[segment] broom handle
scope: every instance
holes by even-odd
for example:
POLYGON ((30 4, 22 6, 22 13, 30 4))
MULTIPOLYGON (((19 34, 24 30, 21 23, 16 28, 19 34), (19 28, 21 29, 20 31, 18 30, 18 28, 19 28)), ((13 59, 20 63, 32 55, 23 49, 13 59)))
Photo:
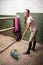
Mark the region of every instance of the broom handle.
MULTIPOLYGON (((19 42, 16 47, 18 50, 19 44, 19 42)), ((22 41, 22 40, 24 37, 23 35, 20 41, 22 41)), ((20 56, 22 53, 19 53, 20 56)))

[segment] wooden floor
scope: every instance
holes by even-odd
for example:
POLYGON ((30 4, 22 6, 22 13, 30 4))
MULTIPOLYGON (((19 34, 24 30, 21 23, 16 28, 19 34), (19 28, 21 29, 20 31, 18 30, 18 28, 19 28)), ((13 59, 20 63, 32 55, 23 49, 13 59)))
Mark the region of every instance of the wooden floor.
POLYGON ((32 52, 28 55, 24 55, 23 52, 25 52, 27 50, 28 46, 28 41, 21 40, 20 42, 16 42, 13 44, 8 48, 1 53, 0 54, 0 65, 43 65, 43 45, 40 45, 38 42, 36 46, 36 51, 35 52, 31 51, 32 52), (20 59, 16 60, 10 55, 10 51, 16 48, 19 54, 19 58, 20 59))

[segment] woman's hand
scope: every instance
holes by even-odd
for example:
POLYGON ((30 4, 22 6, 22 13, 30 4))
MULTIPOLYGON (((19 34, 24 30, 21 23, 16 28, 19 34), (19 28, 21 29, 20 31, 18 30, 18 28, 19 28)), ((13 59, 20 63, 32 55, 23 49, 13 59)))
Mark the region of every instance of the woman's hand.
POLYGON ((22 40, 24 37, 25 36, 22 36, 22 40))
POLYGON ((22 36, 22 40, 25 36, 25 31, 22 36))

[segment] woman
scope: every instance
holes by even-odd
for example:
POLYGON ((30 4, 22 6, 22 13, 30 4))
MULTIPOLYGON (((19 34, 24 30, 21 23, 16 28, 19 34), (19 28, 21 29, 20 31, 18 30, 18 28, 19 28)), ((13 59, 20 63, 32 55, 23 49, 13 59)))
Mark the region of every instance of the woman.
POLYGON ((37 29, 36 23, 32 16, 30 16, 30 12, 29 9, 27 9, 24 11, 25 21, 24 23, 26 24, 26 28, 24 32, 22 38, 25 36, 28 30, 30 30, 31 34, 30 34, 30 38, 29 38, 29 47, 28 47, 28 50, 24 54, 30 54, 30 51, 32 49, 33 51, 35 51, 35 45, 36 45, 36 35, 37 35, 37 31, 39 30, 37 29), (32 42, 33 42, 33 46, 32 46, 32 42), (31 48, 32 47, 32 48, 31 48))

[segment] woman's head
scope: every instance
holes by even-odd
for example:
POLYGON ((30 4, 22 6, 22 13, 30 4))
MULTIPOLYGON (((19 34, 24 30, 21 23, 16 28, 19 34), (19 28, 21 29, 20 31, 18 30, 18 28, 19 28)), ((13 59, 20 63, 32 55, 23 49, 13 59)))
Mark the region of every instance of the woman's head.
POLYGON ((29 9, 25 9, 24 14, 25 17, 27 18, 28 17, 30 13, 29 9))

